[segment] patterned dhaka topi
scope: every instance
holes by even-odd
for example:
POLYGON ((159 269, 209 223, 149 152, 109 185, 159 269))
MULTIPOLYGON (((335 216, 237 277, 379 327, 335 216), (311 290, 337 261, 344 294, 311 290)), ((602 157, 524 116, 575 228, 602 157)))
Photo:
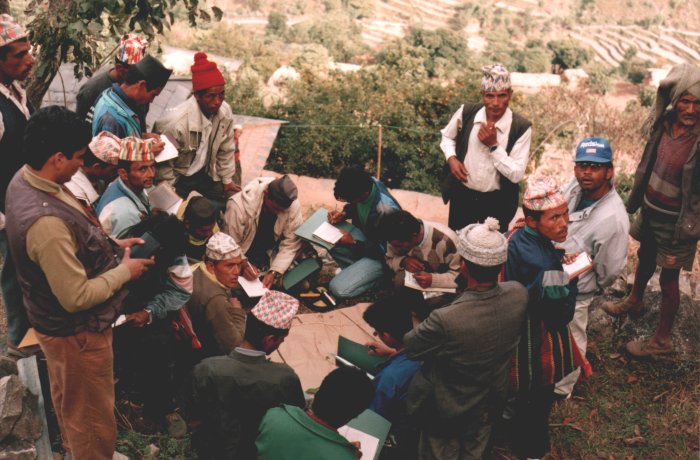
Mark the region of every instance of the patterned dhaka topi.
POLYGON ((136 34, 126 34, 121 37, 116 53, 116 58, 119 62, 130 65, 138 63, 145 55, 149 44, 147 40, 136 34))
POLYGON ((297 299, 288 295, 278 291, 268 290, 261 298, 257 305, 250 311, 257 319, 266 324, 277 329, 287 330, 291 328, 291 323, 299 308, 299 303, 297 299))
POLYGON ((482 67, 483 74, 481 86, 481 91, 488 92, 497 92, 511 89, 510 73, 505 66, 499 63, 496 63, 489 65, 482 67))
POLYGON ((238 258, 242 256, 242 252, 240 247, 234 239, 228 234, 221 232, 217 232, 208 240, 206 247, 206 255, 210 260, 219 261, 238 258))
POLYGON ((507 240, 499 231, 499 221, 492 217, 487 217, 484 223, 478 223, 469 225, 457 232, 457 251, 461 257, 477 265, 487 267, 495 266, 505 263, 507 256, 507 240))
POLYGON ((7 14, 0 14, 0 47, 3 47, 18 40, 25 38, 27 35, 26 29, 11 16, 7 14))
POLYGON ((566 200, 554 179, 546 176, 536 176, 529 179, 526 189, 523 196, 523 207, 536 211, 543 211, 555 208, 566 204, 566 200))

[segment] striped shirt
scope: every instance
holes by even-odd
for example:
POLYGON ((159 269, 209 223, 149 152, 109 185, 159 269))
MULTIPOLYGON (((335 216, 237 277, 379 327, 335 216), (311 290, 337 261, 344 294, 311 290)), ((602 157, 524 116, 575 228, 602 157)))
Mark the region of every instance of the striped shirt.
POLYGON ((681 187, 683 166, 687 161, 691 151, 697 139, 697 134, 688 133, 676 138, 672 137, 668 132, 664 132, 657 148, 657 157, 645 193, 645 201, 648 206, 658 211, 668 214, 679 215, 681 208, 681 187))

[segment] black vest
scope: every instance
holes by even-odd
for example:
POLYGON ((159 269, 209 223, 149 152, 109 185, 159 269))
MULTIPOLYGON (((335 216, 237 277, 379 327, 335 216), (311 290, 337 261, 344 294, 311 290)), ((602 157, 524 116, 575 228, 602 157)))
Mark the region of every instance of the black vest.
MULTIPOLYGON (((14 175, 21 167, 24 163, 22 152, 22 148, 24 132, 27 121, 24 114, 20 110, 13 102, 0 93, 0 111, 4 127, 4 133, 0 139, 0 212, 5 212, 5 197, 7 188, 10 181, 14 175)), ((29 102, 27 102, 29 113, 33 113, 33 108, 29 102)))
POLYGON ((32 187, 23 177, 23 171, 19 171, 11 181, 7 191, 7 222, 6 227, 11 253, 16 265, 19 283, 21 287, 29 321, 37 331, 50 336, 68 336, 84 331, 99 332, 111 326, 122 310, 122 303, 127 294, 127 290, 122 288, 105 301, 84 311, 71 313, 64 309, 52 292, 45 275, 41 268, 29 258, 26 248, 26 235, 28 230, 37 219, 44 216, 54 216, 62 219, 73 232, 77 243, 77 257, 85 269, 88 279, 92 279, 117 266, 119 250, 102 229, 94 224, 82 213, 52 195, 32 187))
MULTIPOLYGON (((457 135, 456 142, 456 155, 460 162, 463 162, 467 154, 469 138, 474 124, 474 119, 477 113, 484 105, 465 102, 464 104, 462 118, 462 126, 457 135)), ((507 203, 513 214, 517 208, 519 193, 519 185, 512 182, 502 175, 499 174, 500 180, 500 187, 499 191, 503 196, 503 203, 507 203)), ((516 141, 531 127, 531 122, 514 112, 506 148, 506 151, 509 155, 516 141)), ((441 184, 442 197, 444 202, 448 204, 453 187, 462 186, 454 177, 451 173, 448 166, 446 166, 446 174, 441 184)))

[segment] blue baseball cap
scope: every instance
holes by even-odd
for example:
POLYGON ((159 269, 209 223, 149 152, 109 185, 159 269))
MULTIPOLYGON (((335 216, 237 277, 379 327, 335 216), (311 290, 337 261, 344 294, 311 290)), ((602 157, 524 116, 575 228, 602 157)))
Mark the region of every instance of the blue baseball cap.
POLYGON ((607 163, 612 162, 612 150, 607 139, 596 137, 589 137, 580 141, 576 149, 576 153, 575 162, 584 162, 607 163))

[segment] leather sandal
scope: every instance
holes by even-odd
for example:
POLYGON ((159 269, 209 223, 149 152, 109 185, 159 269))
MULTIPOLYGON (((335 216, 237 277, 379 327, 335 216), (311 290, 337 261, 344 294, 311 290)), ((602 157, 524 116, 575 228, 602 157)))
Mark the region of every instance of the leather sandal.
POLYGON ((630 301, 630 295, 622 299, 613 301, 607 301, 601 304, 601 308, 610 316, 617 317, 624 314, 628 314, 633 317, 640 317, 645 311, 644 303, 635 304, 630 301))

